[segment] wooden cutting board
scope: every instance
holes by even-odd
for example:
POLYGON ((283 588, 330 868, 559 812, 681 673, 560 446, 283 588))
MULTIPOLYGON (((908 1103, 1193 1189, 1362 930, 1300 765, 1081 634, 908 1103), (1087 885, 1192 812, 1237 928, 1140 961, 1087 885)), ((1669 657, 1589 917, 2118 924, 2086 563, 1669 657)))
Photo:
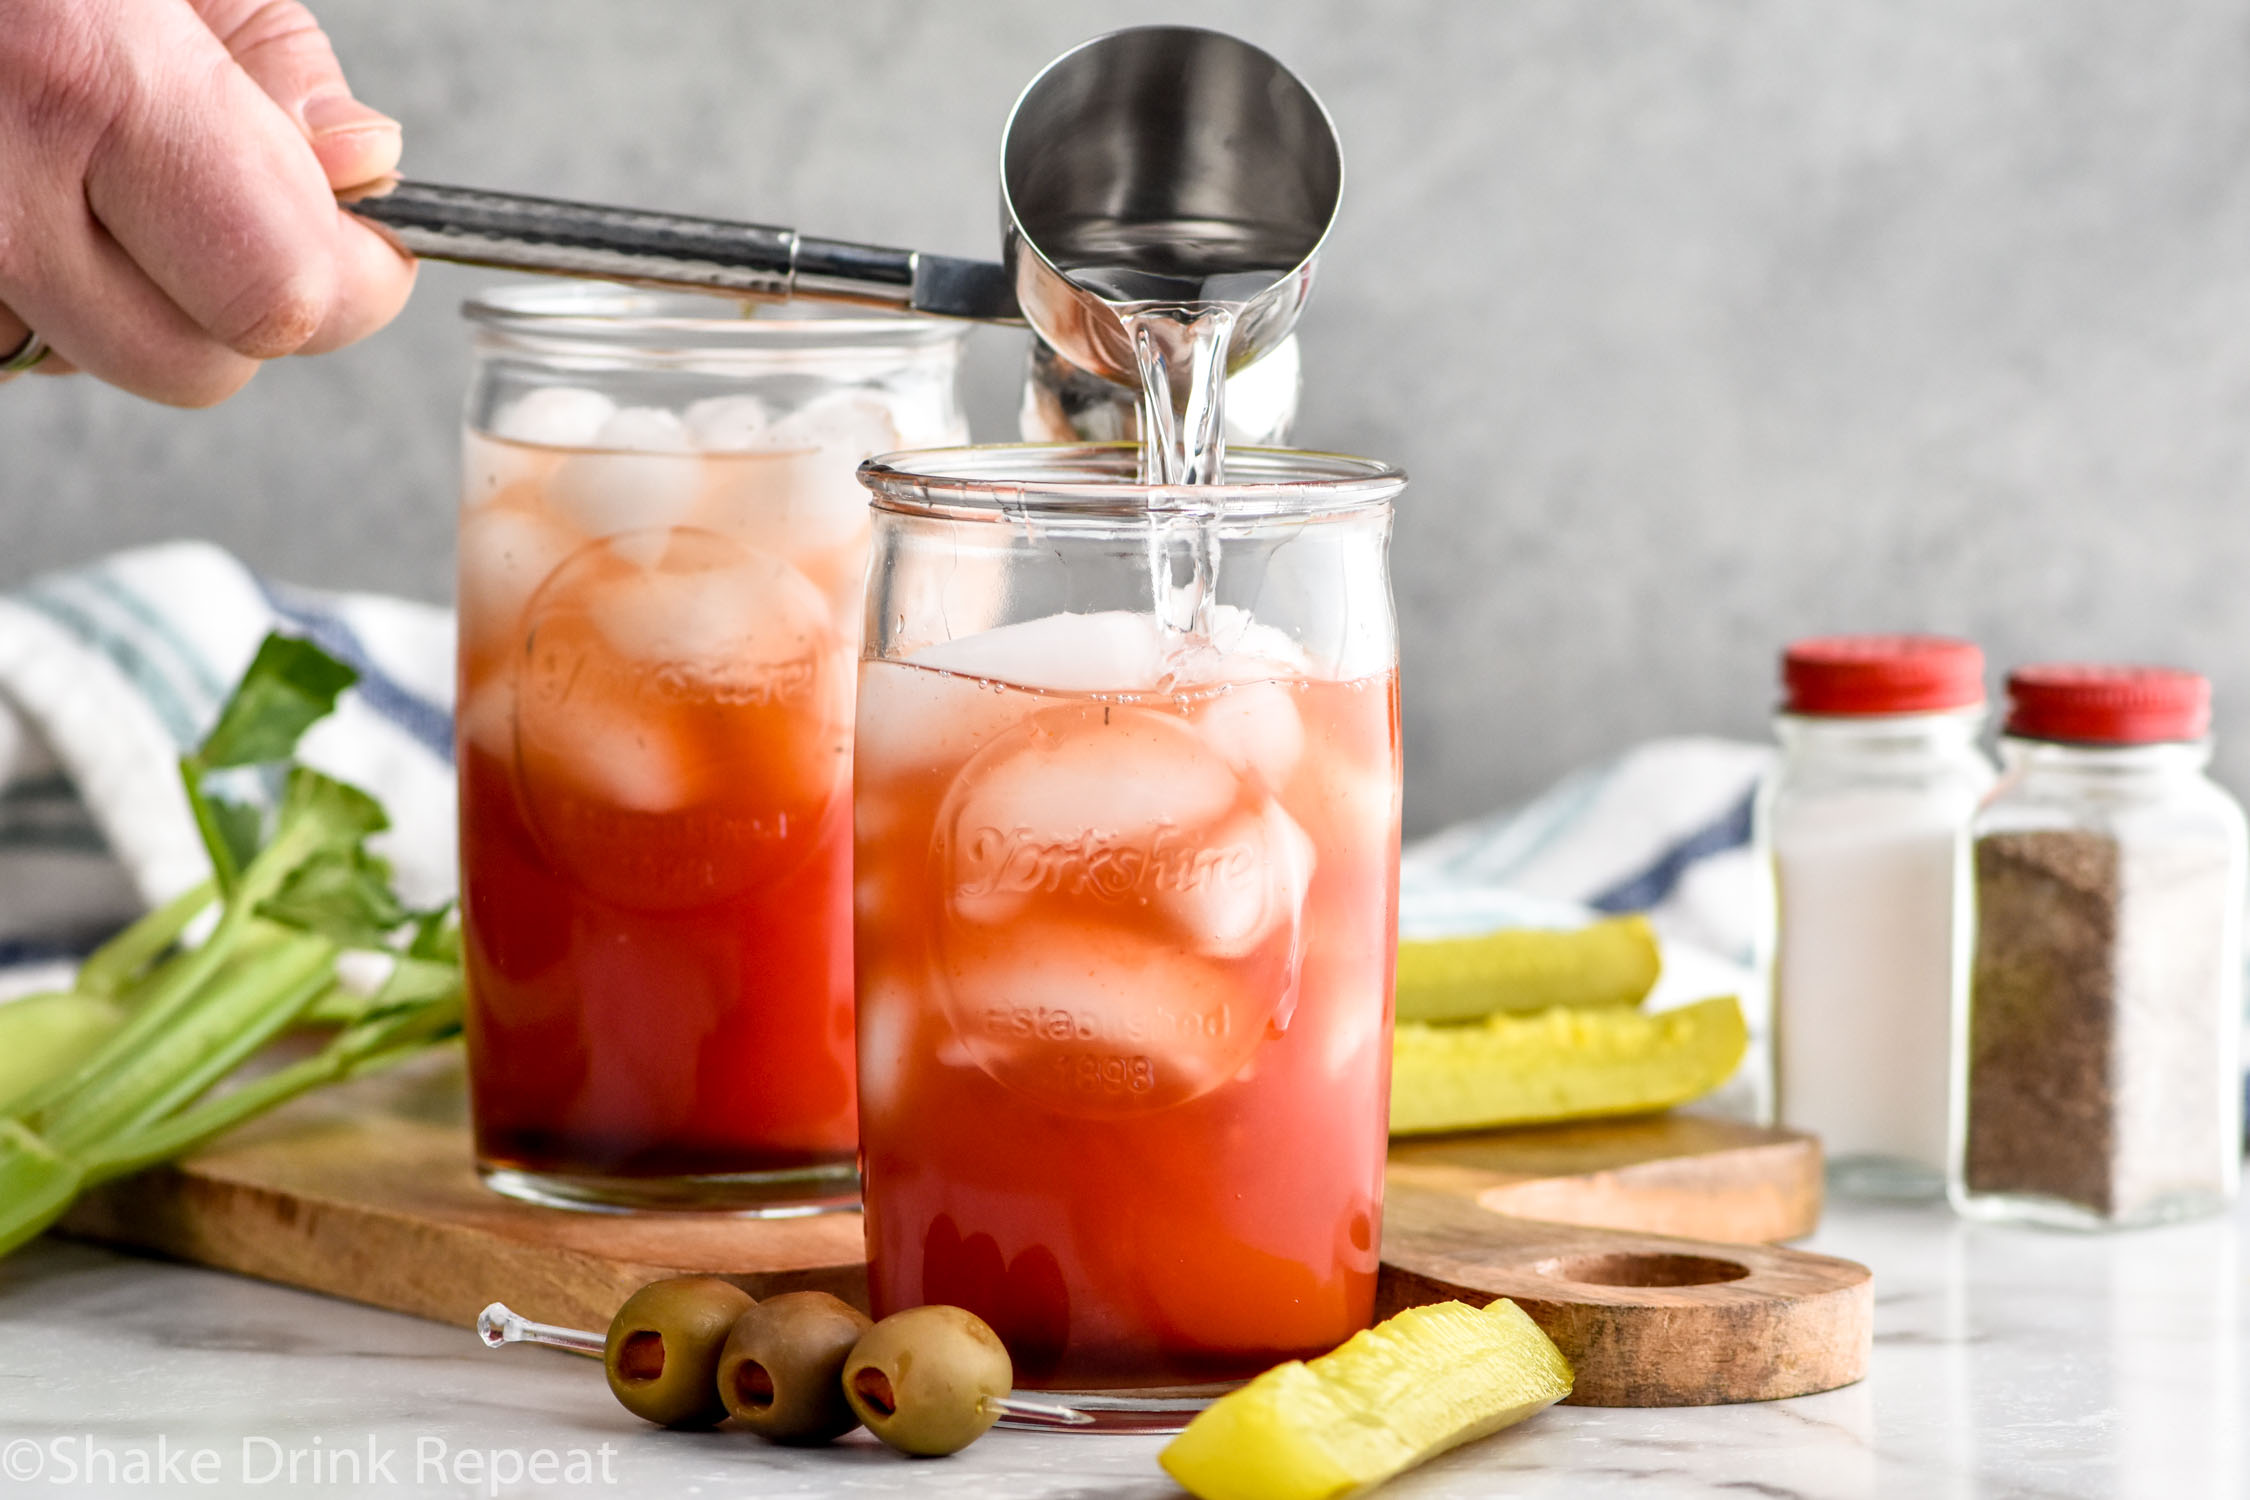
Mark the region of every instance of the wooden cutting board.
MULTIPOLYGON (((1714 1119, 1675 1115, 1627 1121, 1428 1138, 1395 1147, 1384 1230, 1383 1311, 1434 1300, 1513 1297, 1547 1328, 1581 1372, 1573 1401, 1602 1405, 1702 1404, 1827 1390, 1864 1374, 1871 1298, 1864 1268, 1754 1243, 1809 1233, 1819 1215, 1820 1156, 1811 1138, 1714 1119)), ((708 1215, 607 1215, 554 1211, 501 1198, 483 1187, 472 1170, 457 1060, 445 1059, 302 1099, 190 1160, 90 1193, 63 1223, 65 1232, 324 1292, 466 1327, 496 1297, 537 1321, 602 1328, 632 1289, 665 1275, 723 1273, 757 1295, 812 1287, 865 1303, 865 1268, 857 1213, 755 1221, 708 1215)))

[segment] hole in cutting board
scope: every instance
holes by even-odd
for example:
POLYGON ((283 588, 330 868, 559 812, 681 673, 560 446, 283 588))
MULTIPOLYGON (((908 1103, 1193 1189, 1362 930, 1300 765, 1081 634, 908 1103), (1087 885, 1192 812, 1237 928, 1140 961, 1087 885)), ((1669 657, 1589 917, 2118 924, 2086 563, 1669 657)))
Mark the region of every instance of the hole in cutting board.
POLYGON ((1717 1258, 1671 1253, 1614 1252, 1577 1257, 1553 1258, 1538 1263, 1532 1268, 1536 1274, 1559 1280, 1584 1284, 1629 1287, 1679 1287, 1723 1283, 1746 1278, 1751 1271, 1741 1263, 1717 1258))

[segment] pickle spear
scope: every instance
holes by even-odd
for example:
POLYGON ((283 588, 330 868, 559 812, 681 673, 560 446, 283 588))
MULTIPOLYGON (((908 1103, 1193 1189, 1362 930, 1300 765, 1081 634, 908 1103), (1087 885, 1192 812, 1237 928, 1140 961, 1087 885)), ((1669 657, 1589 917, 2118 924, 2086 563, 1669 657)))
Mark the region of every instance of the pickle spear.
POLYGON ((1166 1472, 1201 1500, 1335 1500, 1386 1480, 1449 1449, 1522 1421, 1569 1394, 1574 1374, 1562 1353, 1518 1305, 1503 1298, 1479 1309, 1458 1301, 1409 1308, 1315 1360, 1278 1365, 1204 1409, 1159 1455, 1166 1472))
POLYGON ((1470 1129, 1650 1111, 1686 1102, 1715 1089, 1732 1074, 1747 1048, 1747 1031, 1736 999, 1723 996, 1652 1014, 1633 1009, 1556 1008, 1534 1016, 1495 1015, 1476 1025, 1446 1027, 1402 1022, 1394 1032, 1390 1129, 1394 1135, 1470 1129))
POLYGON ((1402 1022, 1470 1022, 1496 1012, 1529 1013, 1557 1007, 1637 1006, 1655 985, 1661 967, 1657 938, 1646 918, 1635 915, 1605 919, 1577 929, 1516 928, 1458 938, 1402 940, 1397 947, 1397 1018, 1402 1022))

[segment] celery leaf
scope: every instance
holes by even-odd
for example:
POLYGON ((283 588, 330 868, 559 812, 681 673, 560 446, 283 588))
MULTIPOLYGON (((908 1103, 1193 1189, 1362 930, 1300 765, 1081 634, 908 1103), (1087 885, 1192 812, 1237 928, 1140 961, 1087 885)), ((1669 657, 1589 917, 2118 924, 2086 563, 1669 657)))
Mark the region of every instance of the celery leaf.
POLYGON ((308 640, 269 633, 194 758, 206 770, 281 761, 290 758, 305 730, 332 711, 340 694, 358 680, 358 673, 308 640))

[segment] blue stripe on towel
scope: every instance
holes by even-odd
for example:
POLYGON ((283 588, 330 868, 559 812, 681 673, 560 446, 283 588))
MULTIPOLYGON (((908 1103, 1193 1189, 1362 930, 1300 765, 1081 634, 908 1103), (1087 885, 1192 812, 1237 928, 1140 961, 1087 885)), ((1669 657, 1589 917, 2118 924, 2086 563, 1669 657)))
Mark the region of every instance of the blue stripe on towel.
POLYGON ((107 940, 109 933, 86 933, 70 938, 0 939, 0 969, 48 963, 81 961, 107 940))
POLYGON ((1644 869, 1594 896, 1587 904, 1600 911, 1611 914, 1649 910, 1664 901, 1673 891, 1691 864, 1750 843, 1755 789, 1717 819, 1672 844, 1644 869))
POLYGON ((199 720, 164 667, 155 661, 144 644, 101 622, 60 590, 61 578, 49 578, 36 581, 16 597, 108 658, 140 692, 176 745, 184 747, 195 743, 200 733, 199 720))
POLYGON ((69 779, 60 772, 0 786, 0 851, 34 850, 106 856, 110 850, 69 779))
POLYGON ((209 661, 181 635, 174 622, 105 564, 70 576, 68 580, 123 612, 145 632, 149 645, 160 646, 174 659, 177 669, 172 678, 177 683, 184 677, 183 700, 193 694, 194 716, 199 723, 214 720, 228 693, 228 684, 222 681, 209 661))
POLYGON ((264 599, 277 616, 359 673, 357 690, 364 702, 448 764, 452 763, 454 753, 451 712, 405 687, 378 665, 349 623, 337 613, 310 603, 261 576, 253 575, 264 599))

